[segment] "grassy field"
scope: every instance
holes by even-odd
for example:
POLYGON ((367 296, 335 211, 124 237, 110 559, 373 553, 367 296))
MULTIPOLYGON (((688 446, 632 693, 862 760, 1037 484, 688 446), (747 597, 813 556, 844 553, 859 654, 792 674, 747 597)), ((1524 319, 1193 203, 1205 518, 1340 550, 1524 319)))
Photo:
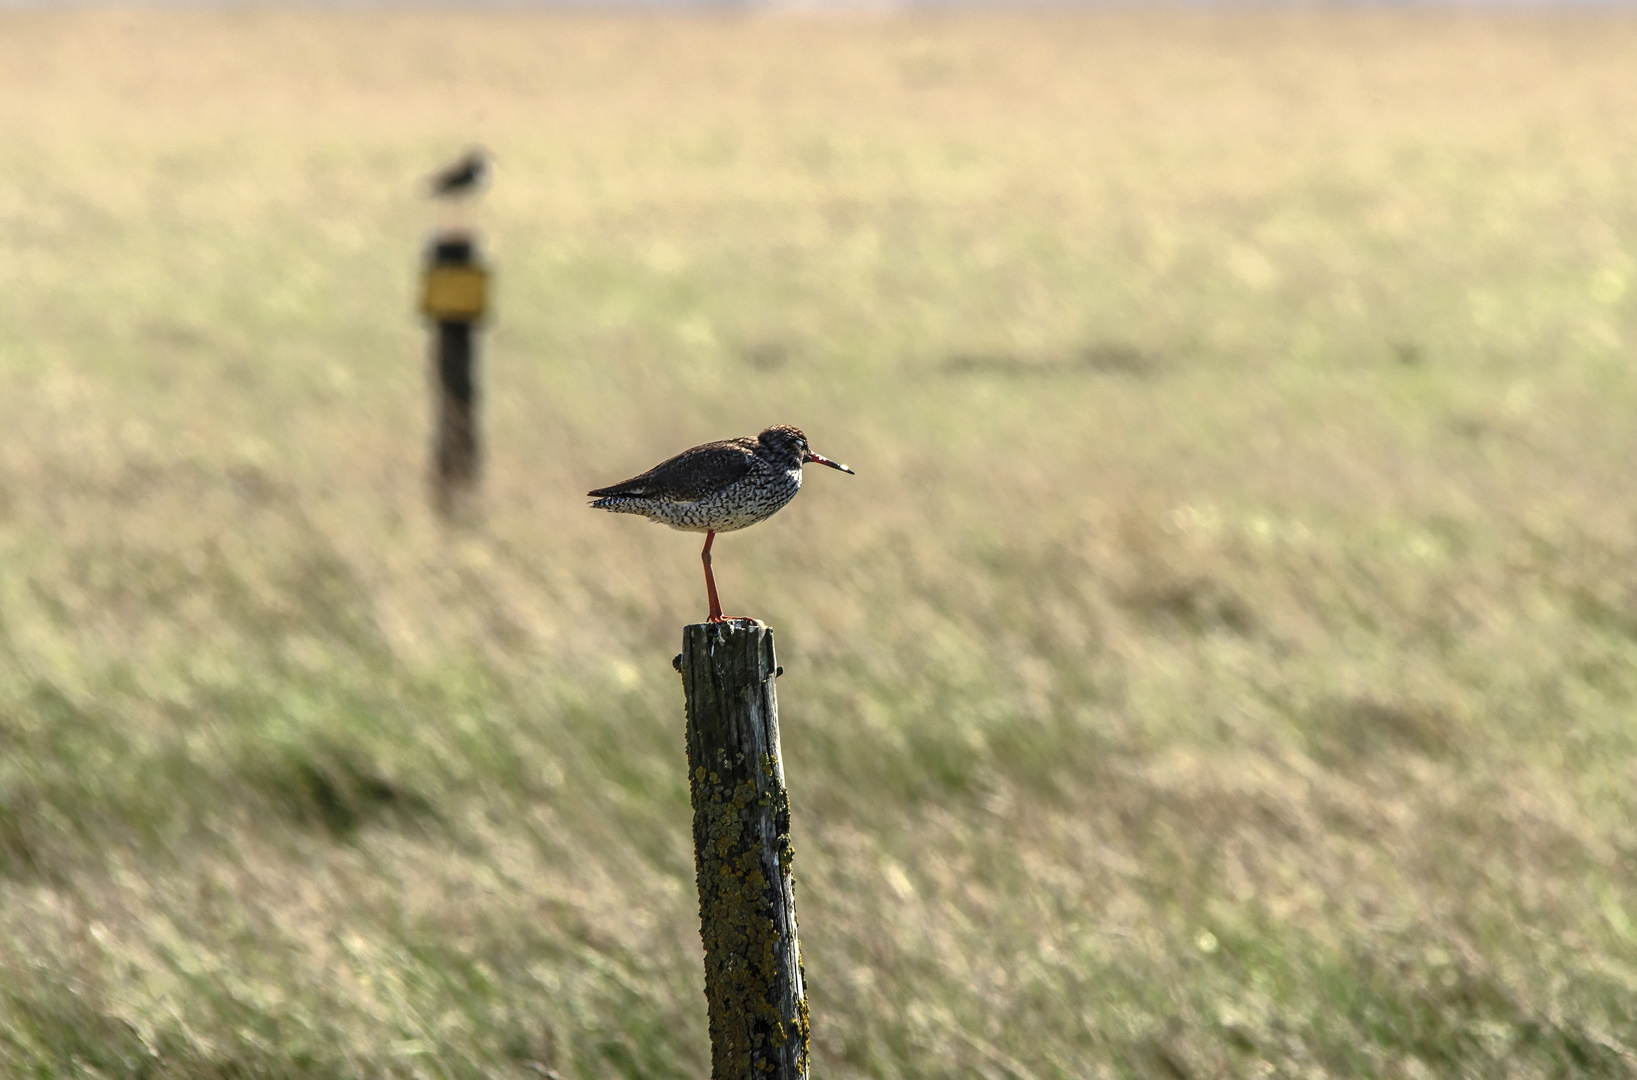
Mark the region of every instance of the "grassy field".
POLYGON ((816 1076, 844 1078, 1632 1077, 1637 1063, 1637 16, 1326 11, 676 17, 248 8, 0 10, 0 1076, 46 1078, 698 1078, 709 1072, 675 651, 706 608, 696 538, 585 509, 583 494, 696 442, 793 422, 858 476, 823 473, 774 521, 716 544, 724 604, 775 626, 816 1076), (413 314, 416 260, 434 216, 415 184, 473 140, 495 151, 499 176, 482 212, 499 298, 483 364, 488 474, 480 505, 448 527, 426 505, 426 335, 413 314))

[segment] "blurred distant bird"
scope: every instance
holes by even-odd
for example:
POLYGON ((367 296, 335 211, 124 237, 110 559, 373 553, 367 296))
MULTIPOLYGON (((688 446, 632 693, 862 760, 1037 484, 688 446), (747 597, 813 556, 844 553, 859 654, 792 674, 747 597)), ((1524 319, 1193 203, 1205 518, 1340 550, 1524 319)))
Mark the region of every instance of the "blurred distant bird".
POLYGON ((801 487, 803 463, 816 462, 850 474, 854 470, 811 451, 804 433, 792 426, 780 425, 767 428, 757 436, 735 438, 694 447, 629 480, 587 493, 596 500, 589 505, 615 512, 639 514, 683 531, 705 531, 707 536, 702 553, 710 610, 709 622, 731 621, 722 613, 712 571, 711 549, 715 533, 741 529, 767 519, 792 500, 801 487))
POLYGON ((434 197, 454 198, 474 193, 486 180, 490 167, 488 155, 482 148, 474 148, 459 160, 433 175, 428 182, 434 197))

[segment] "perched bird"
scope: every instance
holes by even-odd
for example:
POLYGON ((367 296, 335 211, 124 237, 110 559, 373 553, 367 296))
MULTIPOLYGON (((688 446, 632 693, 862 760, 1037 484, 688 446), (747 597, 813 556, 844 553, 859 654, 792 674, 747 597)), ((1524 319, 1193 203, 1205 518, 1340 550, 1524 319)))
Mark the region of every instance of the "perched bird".
POLYGON ((710 610, 708 622, 725 622, 712 573, 711 548, 716 533, 741 529, 769 518, 793 499, 801 487, 803 464, 813 461, 850 474, 854 470, 811 451, 804 433, 792 426, 782 425, 767 428, 758 435, 707 443, 691 448, 626 481, 589 492, 591 507, 642 515, 680 530, 707 533, 702 553, 710 610))
POLYGON ((434 197, 453 198, 473 193, 486 179, 490 166, 488 155, 482 148, 474 148, 459 160, 429 177, 429 187, 434 197))

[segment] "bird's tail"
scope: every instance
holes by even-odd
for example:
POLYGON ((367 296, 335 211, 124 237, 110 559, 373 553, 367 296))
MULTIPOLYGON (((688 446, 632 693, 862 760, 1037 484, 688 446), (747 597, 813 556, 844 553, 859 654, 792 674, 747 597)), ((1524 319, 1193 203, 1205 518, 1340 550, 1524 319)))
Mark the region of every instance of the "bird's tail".
POLYGON ((590 503, 590 508, 604 509, 616 512, 639 513, 645 512, 643 507, 638 504, 642 501, 628 493, 604 494, 600 490, 587 493, 591 496, 603 495, 590 503))

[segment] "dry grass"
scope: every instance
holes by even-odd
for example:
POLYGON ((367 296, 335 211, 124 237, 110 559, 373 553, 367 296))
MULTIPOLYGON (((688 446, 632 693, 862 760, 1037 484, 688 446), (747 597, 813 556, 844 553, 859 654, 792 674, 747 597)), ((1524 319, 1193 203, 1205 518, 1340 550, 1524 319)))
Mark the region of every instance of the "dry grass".
POLYGON ((249 9, 0 11, 0 1074, 45 1077, 699 1077, 707 1066, 677 686, 668 659, 703 606, 695 539, 585 510, 580 494, 695 441, 792 421, 859 476, 823 475, 775 522, 717 545, 725 602, 776 626, 817 1070, 834 1077, 1630 1076, 1637 1072, 1637 567, 1633 351, 1637 346, 1637 18, 1319 11, 692 17, 249 9), (411 319, 414 255, 429 223, 413 181, 474 138, 501 161, 485 217, 501 295, 484 369, 490 472, 480 513, 446 530, 426 510, 423 331, 411 319))

